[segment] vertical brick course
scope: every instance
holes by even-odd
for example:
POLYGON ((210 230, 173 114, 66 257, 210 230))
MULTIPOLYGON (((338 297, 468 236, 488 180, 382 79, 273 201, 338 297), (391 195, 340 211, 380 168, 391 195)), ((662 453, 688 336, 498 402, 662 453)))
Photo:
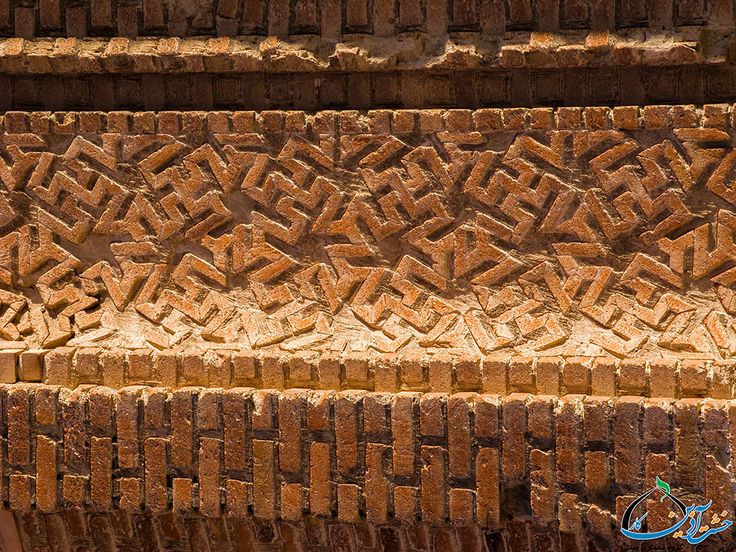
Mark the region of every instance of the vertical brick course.
MULTIPOLYGON (((505 500, 526 501, 535 528, 558 522, 564 534, 609 534, 612 512, 605 509, 607 495, 628 496, 651 486, 657 475, 689 493, 714 499, 720 508, 732 512, 734 499, 722 490, 730 484, 729 444, 733 439, 731 401, 725 400, 512 395, 502 400, 494 395, 418 393, 330 393, 306 390, 273 391, 188 389, 168 392, 159 388, 127 388, 117 391, 99 387, 71 392, 38 385, 3 387, 15 418, 4 429, 3 439, 13 435, 2 485, 9 490, 5 498, 15 511, 54 512, 71 505, 104 515, 116 508, 131 513, 199 512, 213 520, 228 516, 291 520, 300 523, 304 514, 347 523, 363 520, 382 526, 401 520, 413 524, 420 518, 429 526, 472 523, 489 532, 501 530, 505 500), (74 436, 62 428, 78 419, 70 414, 81 406, 88 420, 74 436), (524 499, 524 480, 530 483, 524 499), (301 440, 287 440, 295 432, 301 440), (292 442, 302 443, 289 452, 292 442)), ((653 524, 664 523, 660 506, 648 504, 653 524)), ((534 528, 535 543, 546 538, 534 528)))

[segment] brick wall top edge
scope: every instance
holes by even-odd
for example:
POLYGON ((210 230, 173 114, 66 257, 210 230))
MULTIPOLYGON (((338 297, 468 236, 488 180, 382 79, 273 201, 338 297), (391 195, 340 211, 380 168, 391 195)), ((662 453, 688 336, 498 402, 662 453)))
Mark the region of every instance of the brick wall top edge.
POLYGON ((9 134, 26 133, 53 134, 98 133, 102 132, 143 133, 164 132, 172 134, 186 134, 191 127, 210 132, 303 133, 312 129, 318 134, 420 134, 447 131, 470 131, 487 132, 517 130, 639 130, 669 128, 711 127, 731 128, 734 105, 725 103, 700 105, 655 105, 647 106, 527 108, 445 109, 397 109, 322 111, 315 113, 299 111, 177 111, 159 112, 147 111, 81 112, 9 111, 0 116, 0 129, 9 134), (432 128, 425 126, 424 118, 432 120, 432 128))
POLYGON ((646 66, 717 65, 731 60, 732 41, 730 33, 712 32, 705 44, 702 34, 692 30, 677 32, 653 33, 641 30, 615 34, 607 32, 511 33, 494 38, 472 36, 435 39, 414 36, 402 38, 346 38, 338 44, 321 39, 279 40, 274 37, 204 38, 114 38, 110 39, 44 38, 29 40, 21 38, 0 39, 0 72, 12 74, 211 73, 269 72, 274 73, 307 72, 363 72, 409 70, 434 70, 602 67, 641 65, 646 66))
POLYGON ((476 0, 455 1, 439 0, 429 8, 416 0, 404 0, 388 3, 354 2, 350 0, 306 0, 295 5, 282 0, 269 2, 235 2, 212 0, 202 5, 190 0, 176 4, 176 10, 162 0, 124 2, 117 0, 98 6, 88 0, 80 2, 67 0, 52 5, 36 0, 19 5, 15 2, 3 4, 0 10, 0 36, 135 36, 139 35, 176 36, 206 35, 211 36, 229 36, 244 34, 288 36, 319 35, 334 39, 346 34, 385 36, 418 32, 436 35, 447 33, 477 33, 495 35, 510 31, 602 30, 692 27, 732 28, 735 21, 732 2, 679 2, 675 0, 654 3, 636 2, 618 4, 612 0, 598 2, 562 3, 534 2, 530 0, 506 0, 491 4, 476 0))

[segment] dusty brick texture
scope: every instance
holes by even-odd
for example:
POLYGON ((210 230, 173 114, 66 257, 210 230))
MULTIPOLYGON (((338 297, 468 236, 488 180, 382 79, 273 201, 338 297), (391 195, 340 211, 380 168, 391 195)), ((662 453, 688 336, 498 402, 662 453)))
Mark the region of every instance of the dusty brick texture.
POLYGON ((72 386, 80 383, 185 385, 349 388, 483 391, 496 384, 501 392, 548 392, 732 397, 730 359, 736 350, 733 234, 735 230, 730 108, 729 104, 601 108, 357 111, 291 112, 144 112, 78 113, 6 112, 0 121, 4 133, 0 156, 1 323, 3 381, 39 381, 72 386))
POLYGON ((299 37, 314 35, 335 39, 347 35, 373 35, 379 37, 416 32, 436 35, 446 33, 478 33, 491 36, 516 31, 550 32, 589 29, 600 31, 636 32, 647 28, 661 32, 684 26, 723 29, 733 28, 733 4, 728 0, 713 0, 706 2, 679 0, 617 2, 613 0, 590 2, 579 0, 429 0, 366 1, 348 0, 301 0, 295 3, 284 0, 186 0, 174 3, 161 0, 46 1, 42 0, 28 1, 4 0, 0 5, 0 36, 65 36, 74 37, 97 36, 230 36, 237 35, 299 37))
MULTIPOLYGON (((641 546, 618 531, 624 508, 661 477, 688 503, 712 500, 717 511, 733 521, 736 435, 736 249, 734 1, 715 0, 0 0, 0 551, 462 552, 684 550, 677 538, 641 546)), ((648 527, 666 527, 664 506, 653 499, 645 503, 648 527)), ((733 550, 733 531, 712 537, 699 550, 733 550)))
POLYGON ((179 387, 198 385, 227 388, 244 387, 289 389, 342 390, 358 389, 367 391, 464 392, 493 393, 503 396, 519 392, 559 396, 571 393, 613 397, 631 395, 672 398, 709 397, 719 399, 734 399, 733 360, 619 359, 614 356, 578 357, 546 356, 512 356, 497 354, 477 357, 462 351, 454 355, 441 352, 433 355, 379 355, 371 352, 340 354, 332 352, 297 352, 286 360, 280 353, 205 348, 182 352, 170 351, 59 347, 53 350, 0 352, 0 358, 6 358, 5 383, 34 382, 68 386, 103 385, 116 389, 136 385, 179 387), (42 356, 38 369, 29 372, 25 361, 26 355, 42 356))
POLYGON ((614 398, 579 394, 557 396, 516 393, 503 397, 495 394, 293 390, 285 391, 188 387, 176 389, 136 386, 115 390, 100 386, 82 386, 75 390, 39 384, 15 384, 1 386, 3 455, 0 499, 17 513, 28 543, 59 537, 69 543, 92 541, 114 534, 116 539, 152 538, 152 550, 165 549, 167 540, 195 539, 196 532, 226 542, 241 535, 264 542, 307 539, 303 531, 318 533, 317 542, 333 531, 345 532, 349 539, 366 539, 368 549, 379 549, 384 539, 397 539, 411 550, 409 531, 435 531, 434 539, 447 538, 455 550, 468 537, 480 551, 486 542, 543 538, 568 551, 568 539, 575 547, 621 539, 615 524, 621 497, 636 495, 653 485, 654 476, 668 470, 668 481, 682 493, 714 501, 715 509, 733 514, 733 496, 723 490, 732 484, 731 455, 735 402, 715 399, 614 398), (414 529, 419 523, 444 529, 414 529), (267 521, 282 521, 278 532, 267 521))

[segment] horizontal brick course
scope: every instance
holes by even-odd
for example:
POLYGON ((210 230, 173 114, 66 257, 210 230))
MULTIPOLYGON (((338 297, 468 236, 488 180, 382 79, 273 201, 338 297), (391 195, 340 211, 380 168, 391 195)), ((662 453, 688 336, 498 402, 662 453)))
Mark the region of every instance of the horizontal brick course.
POLYGON ((110 362, 128 369, 122 377, 116 372, 110 373, 100 364, 92 372, 82 366, 88 351, 95 355, 99 349, 65 348, 49 351, 44 358, 41 378, 24 379, 20 371, 13 381, 40 382, 74 387, 88 384, 119 388, 132 385, 156 385, 167 387, 202 385, 230 388, 257 387, 284 389, 305 387, 310 389, 341 390, 357 389, 380 392, 412 391, 427 392, 491 392, 502 396, 521 391, 541 395, 559 395, 570 393, 609 396, 639 395, 645 397, 685 398, 690 397, 736 398, 731 361, 665 359, 632 361, 606 357, 474 357, 467 355, 427 355, 426 360, 429 370, 417 377, 409 370, 410 362, 406 360, 396 363, 383 363, 380 357, 329 354, 298 354, 287 364, 279 364, 279 358, 270 353, 221 349, 207 352, 217 358, 217 362, 200 363, 195 371, 187 371, 187 361, 205 353, 147 352, 148 366, 145 371, 130 371, 130 364, 140 353, 133 350, 118 349, 108 352, 110 362), (701 382, 696 386, 688 383, 687 375, 696 369, 701 382), (167 365, 166 373, 154 369, 165 361, 167 365), (358 358, 363 366, 356 371, 358 358))
MULTIPOLYGON (((662 65, 638 63, 623 68, 620 60, 612 58, 599 65, 566 62, 547 65, 518 61, 518 69, 501 64, 496 58, 470 60, 460 66, 453 62, 420 70, 392 64, 371 69, 362 58, 344 62, 345 67, 319 64, 305 64, 276 70, 267 63, 248 57, 248 64, 229 62, 211 65, 209 58, 194 53, 191 63, 162 65, 159 57, 121 55, 123 61, 113 62, 104 57, 91 63, 87 72, 79 73, 82 58, 48 59, 35 72, 26 69, 38 55, 32 53, 0 59, 7 66, 0 74, 0 86, 5 92, 0 99, 0 110, 90 111, 245 110, 333 110, 487 108, 536 107, 532 113, 507 112, 505 122, 518 128, 553 129, 549 106, 590 107, 673 104, 705 104, 734 101, 735 68, 720 57, 703 64, 700 59, 683 60, 682 65, 672 65, 672 55, 661 53, 662 65), (151 73, 153 66, 162 72, 151 73)), ((585 114, 586 124, 598 128, 636 128, 635 108, 613 113, 613 122, 605 116, 608 111, 591 109, 585 114)), ((687 107, 650 113, 651 126, 694 126, 687 107)), ((580 128, 582 113, 565 118, 558 128, 580 128)), ((394 128, 397 135, 413 131, 414 123, 394 128)), ((299 133, 299 116, 286 120, 299 133)), ((489 114, 489 123, 496 126, 500 114, 489 114)), ((430 129, 434 122, 424 119, 421 125, 430 129)))
MULTIPOLYGON (((0 114, 0 129, 9 134, 34 134, 67 136, 113 132, 127 134, 166 133, 177 136, 196 130, 203 133, 237 133, 326 135, 361 134, 431 134, 442 131, 487 133, 532 130, 620 130, 625 131, 691 128, 703 127, 727 130, 734 127, 735 104, 721 103, 704 105, 595 107, 521 108, 455 109, 422 110, 382 109, 364 111, 352 110, 345 111, 327 110, 312 114, 302 111, 170 111, 163 112, 143 111, 90 111, 74 112, 10 111, 0 114), (422 129, 422 121, 431 116, 434 122, 430 130, 422 129)), ((11 342, 2 342, 4 356, 17 357, 19 353, 11 342)))
POLYGON ((73 2, 69 0, 53 2, 41 0, 22 3, 5 0, 0 6, 0 36, 154 36, 230 36, 238 34, 289 36, 319 35, 333 39, 345 35, 372 35, 383 37, 411 32, 421 32, 435 35, 472 32, 489 36, 502 34, 507 31, 531 31, 550 32, 579 29, 636 31, 647 27, 660 31, 680 26, 710 26, 717 29, 733 27, 733 9, 730 1, 686 2, 671 0, 660 2, 639 1, 622 3, 606 0, 591 3, 514 0, 487 2, 480 0, 436 0, 424 3, 418 0, 376 1, 369 3, 353 0, 304 0, 294 4, 281 0, 267 3, 256 0, 211 0, 196 2, 189 0, 173 5, 161 0, 135 0, 126 3, 119 0, 73 2))

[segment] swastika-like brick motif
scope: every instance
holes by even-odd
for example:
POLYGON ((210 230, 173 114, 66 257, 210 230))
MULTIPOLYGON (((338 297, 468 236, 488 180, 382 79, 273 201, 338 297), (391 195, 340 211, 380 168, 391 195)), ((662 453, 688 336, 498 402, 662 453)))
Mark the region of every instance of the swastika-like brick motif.
POLYGON ((0 336, 4 349, 52 349, 62 345, 185 350, 199 344, 249 350, 482 354, 625 356, 727 359, 736 354, 736 242, 736 192, 732 186, 735 160, 727 106, 643 108, 446 111, 324 112, 309 117, 299 112, 78 114, 7 113, 0 138, 0 336))

